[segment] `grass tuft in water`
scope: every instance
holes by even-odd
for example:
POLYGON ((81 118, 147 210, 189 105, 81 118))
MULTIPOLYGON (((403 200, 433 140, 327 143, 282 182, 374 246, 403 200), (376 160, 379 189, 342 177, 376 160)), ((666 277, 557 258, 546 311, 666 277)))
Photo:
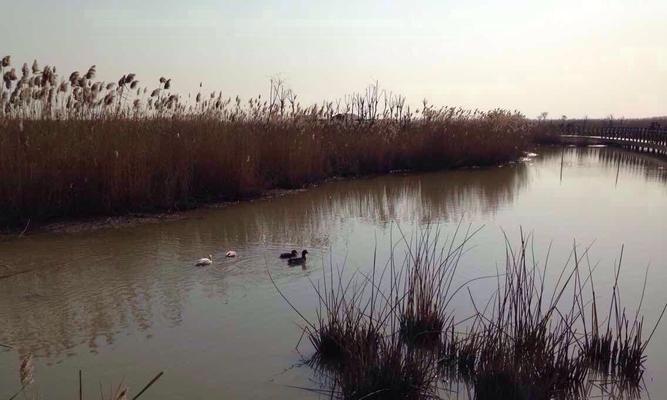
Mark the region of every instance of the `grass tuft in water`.
POLYGON ((322 287, 314 285, 320 302, 317 319, 305 328, 315 352, 308 362, 330 378, 332 396, 341 399, 395 398, 422 399, 442 398, 443 390, 439 376, 465 384, 477 399, 586 399, 595 388, 633 397, 640 393, 647 345, 651 338, 642 339, 641 300, 632 324, 621 304, 617 283, 613 286, 606 331, 600 334, 596 297, 590 264, 585 274, 583 260, 587 260, 588 249, 581 255, 575 247, 555 282, 545 282, 548 261, 540 266, 533 255, 531 238, 522 234, 519 247, 514 249, 506 236, 506 261, 504 271, 493 276, 497 281, 497 289, 482 308, 467 290, 475 315, 454 323, 454 311, 449 308, 453 297, 468 288, 474 279, 453 287, 453 278, 466 245, 474 234, 469 229, 458 238, 460 226, 443 247, 439 231, 427 228, 408 241, 403 234, 401 242, 407 247, 402 262, 397 262, 394 246, 389 260, 383 269, 372 268, 368 276, 358 271, 345 279, 343 269, 334 274, 332 266, 325 272, 322 287), (456 330, 466 321, 467 328, 461 332, 456 330), (586 297, 590 287, 592 299, 586 297))

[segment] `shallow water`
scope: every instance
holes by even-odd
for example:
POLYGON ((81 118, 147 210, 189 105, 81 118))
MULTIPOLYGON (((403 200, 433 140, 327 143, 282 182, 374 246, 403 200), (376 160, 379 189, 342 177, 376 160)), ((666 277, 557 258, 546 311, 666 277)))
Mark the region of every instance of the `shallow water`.
MULTIPOLYGON (((143 398, 178 399, 240 398, 271 399, 316 398, 318 394, 294 387, 318 387, 318 378, 300 361, 312 350, 304 340, 297 349, 302 321, 278 295, 266 272, 270 272, 282 292, 308 317, 313 317, 317 303, 311 283, 321 279, 324 266, 345 264, 348 271, 369 269, 376 248, 380 264, 388 257, 390 241, 430 224, 445 234, 453 232, 460 221, 462 227, 484 228, 474 236, 460 266, 457 279, 464 280, 493 273, 505 261, 503 230, 516 243, 520 228, 532 234, 537 258, 544 257, 551 243, 550 264, 559 272, 575 242, 580 249, 590 246, 590 263, 597 264, 596 287, 611 286, 613 265, 624 246, 621 280, 623 299, 633 311, 640 296, 646 267, 650 266, 643 311, 650 326, 667 300, 667 164, 656 159, 608 148, 546 149, 517 163, 501 167, 408 175, 396 175, 328 183, 308 191, 216 209, 197 210, 181 220, 131 227, 67 234, 38 234, 0 244, 0 342, 14 348, 0 353, 0 398, 8 398, 20 387, 18 371, 21 357, 33 353, 36 366, 32 391, 38 391, 42 398, 72 398, 77 392, 78 372, 81 368, 88 398, 98 398, 100 382, 107 393, 111 384, 126 383, 134 393, 159 371, 166 373, 143 398), (310 250, 307 267, 288 267, 276 254, 293 248, 310 250), (204 268, 193 267, 194 260, 213 253, 214 265, 204 268), (238 259, 223 258, 229 248, 238 251, 238 259)), ((667 324, 661 325, 649 346, 646 379, 648 394, 655 399, 667 391, 667 357, 667 324)), ((483 300, 495 283, 480 281, 470 285, 473 294, 483 300)), ((471 310, 467 294, 457 299, 453 307, 461 319, 471 310)))

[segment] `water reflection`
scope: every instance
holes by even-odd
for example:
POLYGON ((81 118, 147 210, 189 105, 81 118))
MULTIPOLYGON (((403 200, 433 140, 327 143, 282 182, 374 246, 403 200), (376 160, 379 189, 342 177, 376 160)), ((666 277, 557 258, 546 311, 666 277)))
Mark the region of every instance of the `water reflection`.
POLYGON ((592 146, 587 147, 565 147, 557 151, 553 149, 544 153, 541 158, 541 163, 551 163, 560 162, 561 158, 564 160, 564 168, 578 168, 585 166, 598 168, 602 167, 610 173, 618 173, 622 172, 633 179, 640 179, 648 182, 667 183, 667 165, 657 157, 641 153, 637 153, 614 148, 592 146))
POLYGON ((52 357, 85 342, 90 349, 95 349, 99 340, 112 344, 115 335, 129 329, 148 331, 156 320, 163 320, 172 325, 181 323, 184 303, 192 289, 199 286, 208 295, 224 296, 227 285, 227 275, 265 279, 263 272, 266 251, 303 247, 328 248, 331 236, 345 231, 346 221, 358 219, 366 223, 383 226, 392 221, 432 221, 456 219, 463 213, 484 215, 493 213, 504 204, 508 203, 527 182, 526 166, 519 164, 490 170, 470 170, 418 175, 389 176, 326 184, 315 189, 274 199, 236 205, 223 209, 194 212, 190 219, 124 229, 65 235, 40 235, 22 240, 0 243, 1 264, 5 265, 0 283, 0 317, 5 323, 0 333, 0 340, 39 357, 52 357), (210 270, 205 274, 182 273, 194 259, 217 248, 216 259, 220 259, 226 249, 234 246, 242 255, 237 262, 239 268, 210 270))
POLYGON ((456 219, 464 212, 471 215, 485 215, 493 213, 503 204, 511 202, 515 193, 526 185, 527 175, 525 166, 520 164, 508 167, 489 170, 471 170, 417 175, 389 176, 330 183, 316 189, 274 200, 240 205, 234 208, 233 212, 207 215, 213 226, 210 232, 202 232, 202 236, 212 234, 226 242, 267 243, 309 243, 316 246, 327 246, 332 232, 336 232, 346 220, 355 219, 381 226, 393 221, 413 221, 420 222, 456 219))
MULTIPOLYGON (((0 318, 4 321, 0 336, 0 341, 10 344, 21 351, 34 353, 38 357, 51 357, 84 342, 94 351, 100 339, 108 344, 113 343, 115 335, 132 325, 142 331, 150 328, 157 314, 175 324, 181 320, 181 308, 189 285, 167 284, 155 284, 155 279, 175 280, 179 278, 167 275, 158 275, 157 260, 147 254, 159 254, 161 245, 143 241, 138 251, 131 256, 123 255, 132 240, 131 236, 120 240, 101 240, 81 238, 69 243, 37 240, 38 253, 26 243, 21 245, 28 253, 21 251, 17 253, 3 249, 3 261, 11 263, 30 254, 32 272, 9 277, 0 281, 0 318)), ((172 257, 173 253, 165 252, 163 257, 172 257)))

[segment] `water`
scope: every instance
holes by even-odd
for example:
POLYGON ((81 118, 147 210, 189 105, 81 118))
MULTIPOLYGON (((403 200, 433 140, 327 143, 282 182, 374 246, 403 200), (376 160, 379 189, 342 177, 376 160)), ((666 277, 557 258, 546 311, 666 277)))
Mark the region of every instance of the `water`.
MULTIPOLYGON (((537 256, 542 258, 551 243, 551 261, 556 273, 567 258, 575 240, 580 250, 592 244, 589 260, 596 265, 596 287, 611 285, 613 264, 625 244, 621 279, 624 301, 634 308, 641 294, 646 266, 650 266, 643 311, 651 325, 667 300, 667 165, 654 159, 609 148, 544 149, 537 157, 502 167, 409 175, 397 175, 328 183, 314 189, 276 198, 192 212, 181 220, 90 232, 34 235, 0 244, 0 342, 14 347, 12 351, 0 351, 0 398, 8 398, 20 387, 18 368, 22 356, 32 352, 36 366, 34 390, 47 399, 70 398, 76 395, 79 369, 84 373, 84 389, 90 398, 98 398, 100 383, 105 393, 123 381, 135 392, 161 370, 166 373, 144 398, 177 399, 185 398, 268 399, 318 398, 317 394, 293 387, 317 387, 317 378, 299 361, 312 350, 305 341, 299 346, 301 320, 279 296, 269 280, 268 271, 285 294, 308 318, 313 316, 317 302, 311 283, 320 280, 324 265, 345 263, 347 270, 370 268, 375 248, 382 263, 387 258, 390 240, 429 224, 450 234, 459 222, 465 227, 484 227, 470 242, 470 249, 460 264, 459 281, 493 273, 504 260, 503 229, 516 244, 520 229, 532 233, 537 256), (310 250, 307 267, 289 267, 276 256, 293 248, 310 250), (206 268, 193 267, 194 260, 213 253, 214 264, 206 268), (229 248, 238 251, 238 259, 223 258, 229 248)), ((649 347, 646 380, 652 399, 667 391, 667 382, 661 379, 667 372, 667 324, 661 325, 649 347)), ((494 283, 481 281, 470 286, 473 294, 483 300, 494 283)), ((465 316, 471 305, 466 293, 453 304, 458 315, 465 316)))

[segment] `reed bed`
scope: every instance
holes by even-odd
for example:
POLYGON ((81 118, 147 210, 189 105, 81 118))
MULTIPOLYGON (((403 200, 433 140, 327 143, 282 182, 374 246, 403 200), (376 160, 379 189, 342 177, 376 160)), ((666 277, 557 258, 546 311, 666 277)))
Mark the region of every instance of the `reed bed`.
POLYGON ((145 85, 131 72, 113 82, 98 80, 96 67, 59 76, 55 67, 25 64, 17 71, 8 56, 2 62, 3 85, 0 91, 0 226, 22 228, 30 221, 34 224, 55 219, 185 209, 204 202, 244 199, 274 188, 297 188, 336 176, 355 176, 389 172, 393 170, 423 170, 497 164, 516 159, 545 125, 528 120, 518 112, 499 109, 486 112, 449 107, 437 108, 424 102, 421 107, 411 109, 404 98, 381 90, 377 85, 339 101, 308 105, 298 103, 295 94, 280 81, 272 80, 269 94, 244 101, 215 92, 184 95, 172 92, 171 80, 163 77, 154 85, 145 85))
MULTIPOLYGON (((596 298, 595 289, 591 282, 591 304, 589 312, 590 316, 590 334, 585 337, 583 352, 585 358, 595 371, 603 377, 612 376, 616 377, 621 385, 632 387, 637 385, 642 381, 646 356, 646 348, 666 310, 667 304, 663 309, 657 322, 647 339, 643 339, 644 318, 639 314, 643 303, 648 271, 645 276, 643 289, 639 304, 634 314, 628 311, 621 301, 619 282, 623 253, 622 248, 618 263, 615 267, 615 279, 607 315, 601 322, 598 311, 598 302, 596 298)), ((585 324, 586 312, 581 313, 585 324)))
POLYGON ((437 398, 438 388, 438 372, 432 367, 437 363, 433 353, 412 349, 406 346, 397 335, 385 335, 379 339, 377 353, 368 358, 368 353, 357 352, 344 367, 335 373, 335 395, 341 398, 359 400, 364 399, 415 400, 437 398))
POLYGON ((437 347, 440 343, 440 338, 453 324, 453 314, 447 314, 447 305, 462 287, 454 288, 452 286, 459 263, 468 242, 479 230, 471 232, 469 227, 461 236, 460 223, 451 238, 446 238, 443 246, 439 230, 426 229, 409 242, 405 242, 407 250, 402 270, 403 280, 401 274, 394 277, 396 282, 403 281, 403 291, 401 300, 396 299, 396 311, 399 321, 399 331, 401 339, 408 344, 424 347, 437 347))
MULTIPOLYGON (((367 302, 363 300, 367 286, 355 287, 353 278, 347 281, 347 285, 342 285, 342 273, 340 273, 337 280, 323 281, 323 286, 315 288, 320 300, 315 324, 308 324, 306 331, 308 338, 316 351, 310 361, 312 365, 335 370, 345 368, 354 360, 360 361, 357 357, 364 357, 364 362, 377 358, 381 337, 379 329, 382 324, 367 315, 374 315, 377 299, 372 293, 367 302)), ((334 270, 329 270, 332 275, 334 270)))
POLYGON ((541 270, 535 260, 529 261, 526 254, 529 249, 522 235, 519 249, 515 253, 508 241, 504 281, 499 279, 496 295, 489 315, 475 305, 478 313, 470 335, 464 339, 465 352, 464 377, 470 379, 479 398, 492 398, 493 394, 503 393, 501 398, 561 399, 578 398, 586 384, 587 368, 583 362, 578 347, 580 339, 574 325, 580 316, 575 308, 565 309, 559 306, 568 287, 572 287, 576 269, 569 271, 565 266, 550 294, 546 293, 545 286, 546 266, 541 270))
POLYGON ((316 319, 311 322, 299 312, 306 323, 305 332, 314 348, 314 355, 307 361, 324 375, 331 386, 331 397, 342 399, 395 398, 428 399, 447 397, 442 385, 442 378, 463 383, 470 389, 474 399, 585 399, 597 388, 620 398, 635 398, 641 390, 647 346, 664 313, 657 320, 648 339, 643 336, 643 319, 640 315, 641 303, 632 315, 622 306, 618 285, 612 287, 609 314, 600 317, 592 270, 586 263, 588 250, 580 254, 575 246, 555 282, 546 282, 548 261, 541 265, 534 257, 530 237, 521 236, 520 246, 513 248, 506 237, 506 267, 493 276, 478 279, 497 279, 496 292, 483 304, 479 304, 468 289, 472 280, 455 286, 453 277, 467 244, 476 232, 468 229, 458 237, 459 228, 443 245, 439 232, 428 228, 409 240, 402 236, 406 249, 402 262, 398 262, 393 244, 390 259, 381 270, 374 265, 369 273, 357 272, 350 277, 330 266, 326 271, 323 285, 313 284, 320 301, 316 319), (451 300, 467 291, 475 314, 457 322, 451 300), (465 324, 465 331, 458 331, 465 324))

